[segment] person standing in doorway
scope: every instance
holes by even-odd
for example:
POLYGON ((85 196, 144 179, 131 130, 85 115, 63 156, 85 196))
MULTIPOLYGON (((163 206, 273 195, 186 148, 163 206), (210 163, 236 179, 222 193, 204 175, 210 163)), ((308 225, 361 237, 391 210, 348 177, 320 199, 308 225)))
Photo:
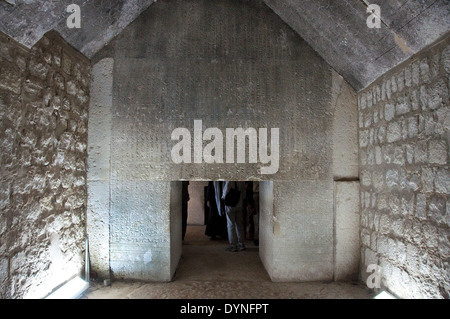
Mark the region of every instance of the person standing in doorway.
POLYGON ((222 238, 227 238, 227 224, 226 217, 220 214, 216 199, 214 181, 209 181, 206 194, 206 198, 208 210, 208 214, 207 223, 205 231, 205 235, 209 236, 213 240, 217 239, 217 236, 220 236, 222 238))
POLYGON ((224 183, 223 189, 222 198, 225 202, 225 210, 227 221, 228 240, 230 245, 227 250, 235 252, 240 251, 245 249, 245 235, 243 225, 243 199, 245 195, 245 186, 244 182, 228 181, 224 183), (231 194, 239 194, 239 199, 234 203, 230 205, 228 201, 231 194))
POLYGON ((254 212, 253 207, 253 181, 248 181, 246 182, 245 183, 245 196, 243 200, 243 208, 244 228, 245 234, 247 239, 252 240, 254 239, 254 225, 253 216, 254 212))
POLYGON ((189 181, 183 181, 182 184, 182 238, 183 244, 187 244, 187 242, 185 242, 185 236, 187 227, 188 209, 188 202, 190 198, 189 195, 188 187, 189 185, 189 181))

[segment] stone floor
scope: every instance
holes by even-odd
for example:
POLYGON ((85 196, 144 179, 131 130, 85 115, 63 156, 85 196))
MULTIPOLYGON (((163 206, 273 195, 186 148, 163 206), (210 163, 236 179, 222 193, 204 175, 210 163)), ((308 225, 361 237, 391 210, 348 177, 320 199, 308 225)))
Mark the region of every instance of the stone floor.
POLYGON ((188 226, 186 237, 187 245, 183 245, 182 256, 174 280, 168 283, 113 281, 111 286, 105 287, 100 283, 93 283, 83 298, 92 299, 336 299, 340 298, 351 299, 364 299, 373 297, 372 292, 361 283, 314 282, 310 283, 275 283, 271 281, 260 260, 258 253, 258 247, 249 241, 245 251, 237 252, 226 252, 227 242, 222 240, 211 240, 205 236, 203 226, 188 226))

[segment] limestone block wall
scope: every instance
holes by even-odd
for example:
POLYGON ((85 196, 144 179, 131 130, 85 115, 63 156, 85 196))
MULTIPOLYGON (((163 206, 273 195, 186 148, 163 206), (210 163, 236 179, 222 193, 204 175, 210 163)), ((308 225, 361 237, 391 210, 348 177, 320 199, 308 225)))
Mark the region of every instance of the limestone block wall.
POLYGON ((331 98, 331 68, 291 29, 266 6, 260 1, 234 2, 196 0, 192 1, 169 1, 154 4, 120 34, 110 46, 114 60, 114 74, 111 164, 111 177, 115 180, 166 180, 199 179, 206 180, 250 178, 259 179, 326 179, 331 177, 331 135, 332 121, 331 98), (203 128, 218 127, 225 134, 226 128, 268 128, 280 128, 280 166, 276 174, 269 176, 259 174, 261 163, 249 164, 247 155, 246 163, 202 163, 176 164, 171 160, 171 151, 176 142, 171 140, 171 133, 176 128, 187 128, 192 134, 195 119, 202 120, 203 128), (159 29, 163 32, 152 32, 159 29))
POLYGON ((89 104, 88 139, 88 156, 87 187, 88 191, 87 206, 87 233, 89 237, 90 247, 91 269, 96 272, 100 278, 110 278, 110 247, 109 243, 110 215, 110 209, 111 205, 110 200, 110 163, 112 108, 113 72, 113 68, 114 62, 112 58, 105 58, 91 66, 90 100, 89 104))
POLYGON ((168 281, 172 280, 181 252, 181 188, 176 182, 160 181, 122 181, 111 184, 111 197, 115 199, 111 204, 110 227, 110 268, 114 279, 130 279, 168 281))
POLYGON ((450 228, 449 207, 450 176, 448 163, 450 114, 449 109, 450 46, 448 36, 381 78, 359 94, 359 119, 361 226, 361 276, 364 281, 370 273, 366 272, 368 264, 377 264, 382 267, 382 285, 398 296, 412 298, 424 297, 428 298, 449 297, 450 288, 449 283, 450 228))
POLYGON ((356 280, 359 276, 360 257, 359 214, 359 173, 358 158, 359 154, 358 143, 358 117, 357 94, 349 84, 345 82, 340 75, 333 71, 332 80, 333 129, 332 168, 334 184, 333 189, 333 227, 334 231, 333 250, 334 257, 333 262, 334 271, 333 276, 335 281, 356 280))
POLYGON ((0 222, 0 298, 43 297, 58 285, 80 272, 84 263, 86 196, 86 152, 90 67, 87 59, 69 46, 56 33, 47 33, 30 51, 0 33, 0 222))
POLYGON ((360 222, 359 205, 359 181, 339 181, 334 183, 334 210, 335 214, 334 219, 335 230, 334 257, 334 279, 337 281, 358 280, 359 276, 360 256, 360 245, 359 226, 360 222))
POLYGON ((275 227, 275 219, 273 218, 274 214, 273 182, 269 181, 263 181, 259 182, 260 192, 260 199, 259 236, 260 254, 260 258, 266 269, 274 269, 274 259, 273 257, 274 253, 273 240, 275 227), (265 249, 261 249, 262 246, 265 249))
POLYGON ((165 227, 172 222, 161 219, 170 217, 167 204, 172 200, 166 192, 173 181, 240 180, 258 180, 273 181, 274 205, 264 220, 268 223, 260 249, 265 252, 269 272, 274 280, 332 280, 334 256, 333 178, 357 178, 356 96, 353 90, 291 29, 261 1, 239 1, 174 0, 155 3, 93 58, 93 76, 109 74, 109 69, 103 69, 112 60, 112 87, 108 84, 107 94, 112 94, 112 101, 104 103, 92 125, 110 128, 105 131, 98 128, 99 138, 88 151, 95 166, 109 168, 109 175, 93 177, 92 189, 97 186, 105 191, 103 200, 93 198, 92 214, 98 216, 108 206, 95 203, 109 203, 110 229, 97 230, 100 238, 109 238, 109 256, 104 253, 99 259, 104 266, 109 257, 112 272, 120 278, 142 278, 145 271, 148 280, 167 280, 167 275, 160 272, 172 256, 163 253, 173 242, 165 227), (280 163, 277 173, 269 175, 260 174, 261 163, 248 163, 248 152, 245 163, 173 163, 170 152, 177 142, 171 140, 172 130, 185 127, 193 133, 194 120, 202 120, 203 130, 215 127, 225 132, 226 128, 279 128, 280 163), (115 236, 114 230, 134 231, 134 227, 144 229, 142 241, 148 244, 137 247, 133 236, 115 236), (340 112, 344 126, 334 121, 336 109, 340 112), (348 141, 334 149, 335 139, 348 141), (145 259, 149 248, 152 252, 152 260, 145 259), (135 216, 140 222, 136 225, 128 216, 135 216), (272 227, 278 219, 278 228, 272 227))
POLYGON ((182 217, 180 213, 182 209, 182 203, 181 199, 182 193, 182 186, 181 182, 176 181, 170 183, 170 205, 169 209, 170 231, 170 260, 170 264, 168 276, 168 279, 171 280, 177 269, 179 261, 181 257, 182 249, 182 234, 180 230, 182 226, 182 217))

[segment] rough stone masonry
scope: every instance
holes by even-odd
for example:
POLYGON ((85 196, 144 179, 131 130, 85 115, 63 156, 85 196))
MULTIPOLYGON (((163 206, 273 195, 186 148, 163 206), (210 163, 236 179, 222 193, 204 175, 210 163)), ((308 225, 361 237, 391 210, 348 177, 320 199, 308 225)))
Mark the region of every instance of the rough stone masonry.
POLYGON ((450 219, 449 208, 450 176, 448 163, 450 114, 449 105, 450 42, 448 37, 381 78, 359 94, 359 116, 361 232, 361 275, 363 279, 367 278, 366 267, 371 264, 381 265, 383 285, 399 297, 412 298, 450 298, 450 271, 449 267, 450 247, 450 219))
POLYGON ((55 33, 49 32, 31 49, 26 48, 0 33, 0 187, 0 298, 43 297, 57 285, 79 272, 82 266, 85 235, 86 197, 86 156, 90 66, 87 59, 68 45, 55 33))
MULTIPOLYGON (((348 3, 328 6, 328 10, 341 9, 342 13, 326 16, 330 11, 317 8, 314 1, 298 10, 274 1, 173 0, 156 2, 129 25, 128 21, 144 7, 117 6, 110 15, 120 13, 120 33, 105 47, 104 42, 118 32, 116 26, 97 37, 94 31, 117 18, 103 20, 84 37, 77 34, 76 42, 89 53, 97 52, 90 62, 55 34, 49 32, 29 50, 0 33, 0 298, 40 297, 81 270, 86 232, 91 237, 91 264, 100 277, 171 281, 181 256, 181 180, 259 180, 261 184, 260 257, 272 281, 351 280, 358 274, 365 281, 367 265, 381 265, 383 286, 400 297, 449 298, 450 219, 449 214, 449 93, 450 53, 448 36, 378 79, 358 95, 334 70, 339 70, 358 89, 404 58, 390 33, 386 35, 384 45, 365 32, 338 29, 334 21, 354 21, 355 30, 362 18, 347 12, 348 3), (189 126, 198 118, 208 127, 269 127, 280 128, 281 164, 275 175, 261 177, 257 165, 176 165, 170 158, 170 133, 176 128, 189 126), (349 39, 331 47, 321 22, 330 20, 332 39, 349 39), (297 25, 306 16, 313 17, 316 25, 297 25), (263 3, 280 4, 279 16, 263 3), (356 50, 353 44, 368 47, 373 50, 356 50), (351 52, 360 52, 354 60, 351 52)), ((408 37, 433 41, 449 29, 440 17, 447 2, 439 2, 419 16, 427 31, 411 33, 408 37)), ((30 8, 20 14, 17 6, 7 12, 17 22, 30 8)), ((19 26, 24 40, 35 40, 35 32, 24 32, 19 26)), ((411 41, 414 50, 422 50, 427 41, 411 41)), ((408 20, 401 32, 406 33, 418 25, 408 20)), ((408 2, 402 9, 413 12, 417 2, 408 2)))

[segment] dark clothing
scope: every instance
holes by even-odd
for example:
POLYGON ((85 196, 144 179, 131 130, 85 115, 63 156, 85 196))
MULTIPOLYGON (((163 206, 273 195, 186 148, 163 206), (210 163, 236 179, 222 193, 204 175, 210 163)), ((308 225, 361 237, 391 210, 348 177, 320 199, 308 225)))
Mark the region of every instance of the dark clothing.
POLYGON ((205 235, 215 238, 217 235, 223 238, 227 238, 227 224, 225 216, 220 216, 218 211, 217 204, 215 196, 215 190, 213 182, 209 181, 206 196, 206 201, 209 201, 209 208, 206 228, 205 235))
POLYGON ((187 227, 188 207, 189 196, 188 189, 189 182, 187 181, 183 181, 182 184, 182 240, 184 240, 186 232, 187 227))
POLYGON ((254 204, 253 197, 253 181, 248 181, 250 182, 246 182, 246 191, 245 200, 249 206, 254 204))
POLYGON ((251 181, 247 181, 249 182, 245 182, 245 195, 243 209, 243 218, 244 228, 246 235, 249 239, 253 239, 255 231, 253 217, 254 210, 251 208, 254 207, 253 192, 253 182, 251 181))
POLYGON ((182 181, 182 202, 186 202, 189 201, 189 193, 188 191, 189 181, 182 181))

